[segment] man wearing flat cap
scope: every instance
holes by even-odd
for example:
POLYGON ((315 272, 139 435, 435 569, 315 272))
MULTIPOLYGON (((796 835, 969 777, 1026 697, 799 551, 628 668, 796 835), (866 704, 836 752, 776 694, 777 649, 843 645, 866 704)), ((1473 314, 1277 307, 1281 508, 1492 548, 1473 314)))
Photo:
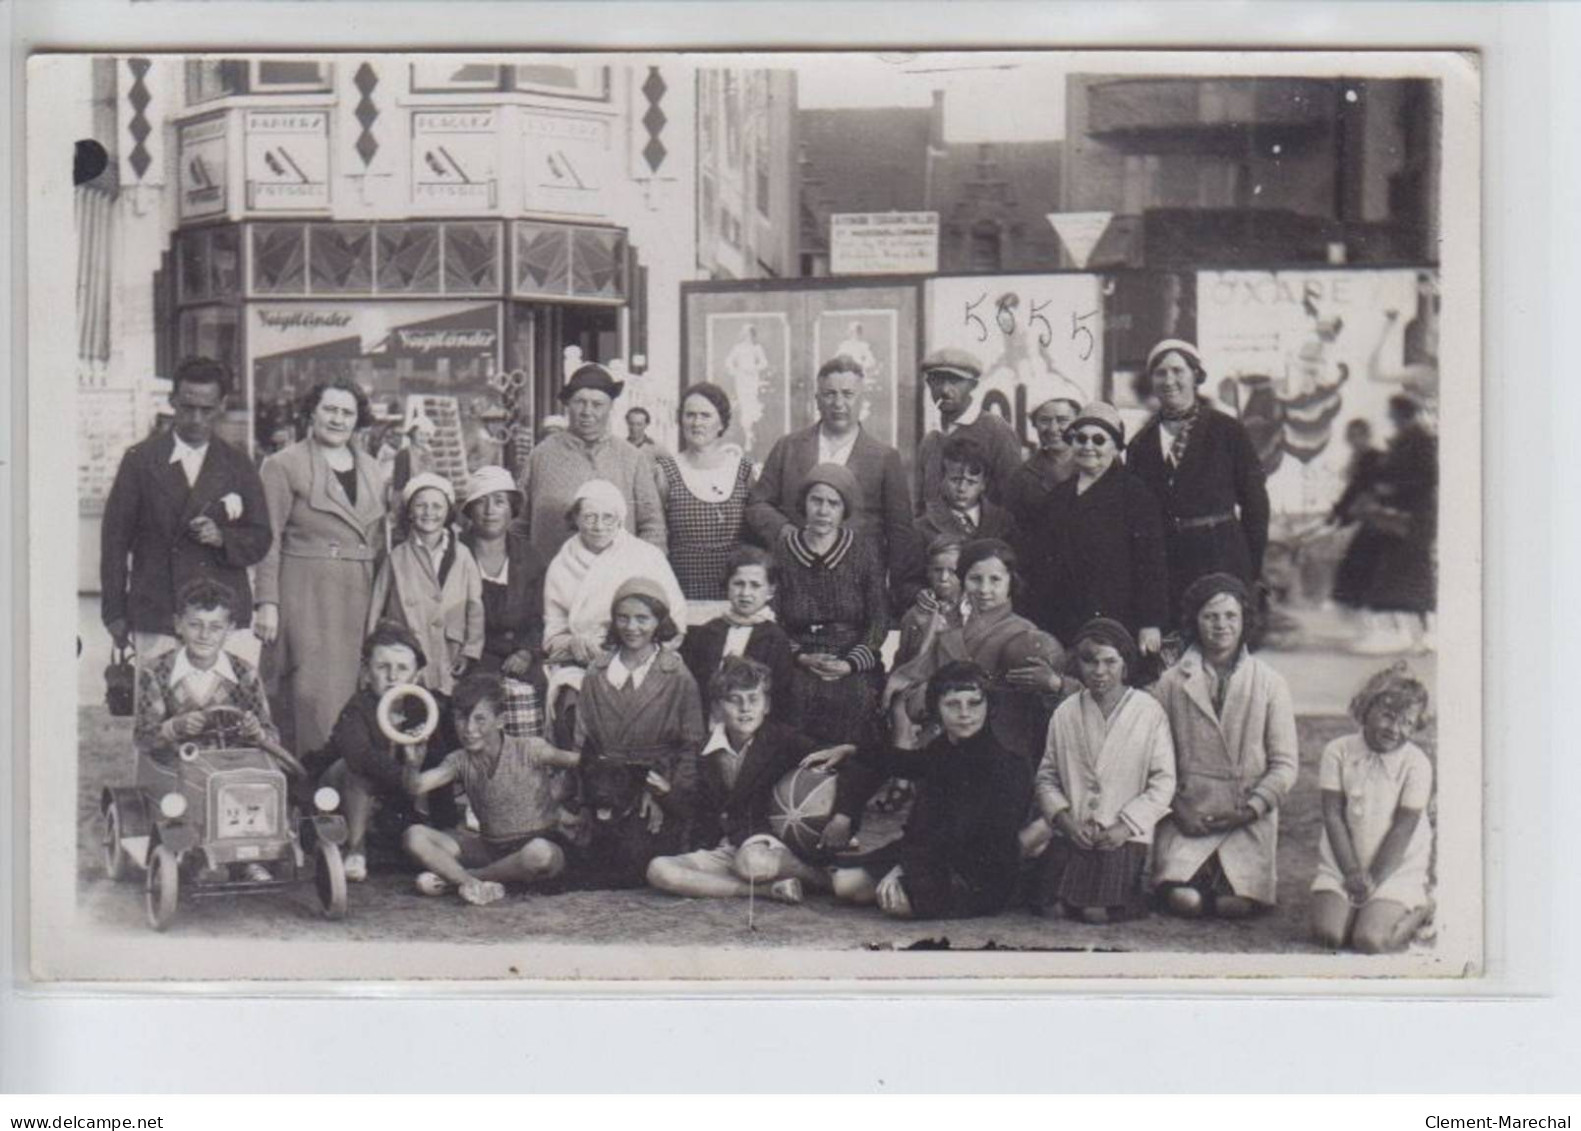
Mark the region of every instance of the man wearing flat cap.
POLYGON ((916 507, 919 514, 938 497, 943 474, 942 455, 946 439, 959 435, 971 438, 988 461, 988 497, 1002 503, 1006 484, 1023 459, 1022 445, 1014 427, 993 412, 984 412, 974 395, 983 370, 977 359, 967 351, 945 347, 927 355, 919 367, 929 395, 939 412, 941 428, 926 433, 918 453, 916 507))
POLYGON ((578 488, 590 480, 603 479, 615 484, 625 497, 632 532, 663 550, 667 548, 666 530, 655 465, 648 451, 636 448, 610 431, 611 409, 624 387, 599 363, 586 363, 577 368, 558 395, 567 417, 567 430, 548 435, 533 449, 519 483, 526 498, 530 544, 548 562, 572 533, 565 518, 578 488))

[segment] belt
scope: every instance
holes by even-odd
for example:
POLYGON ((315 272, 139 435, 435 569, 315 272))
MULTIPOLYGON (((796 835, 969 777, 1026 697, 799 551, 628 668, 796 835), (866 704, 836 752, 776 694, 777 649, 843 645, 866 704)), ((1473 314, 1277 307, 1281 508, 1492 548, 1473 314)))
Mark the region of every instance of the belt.
POLYGON ((378 550, 370 546, 354 544, 303 542, 283 542, 280 553, 285 557, 316 559, 325 559, 364 562, 371 562, 377 560, 378 550))
POLYGON ((1207 529, 1236 521, 1236 515, 1232 512, 1225 512, 1219 514, 1186 518, 1176 517, 1171 520, 1174 527, 1177 531, 1207 529))

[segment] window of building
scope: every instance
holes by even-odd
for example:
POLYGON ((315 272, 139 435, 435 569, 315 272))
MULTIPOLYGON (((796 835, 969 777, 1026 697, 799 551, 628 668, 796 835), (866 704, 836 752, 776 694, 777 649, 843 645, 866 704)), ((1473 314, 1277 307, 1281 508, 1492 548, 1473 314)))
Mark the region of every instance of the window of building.
POLYGON ((414 92, 495 91, 503 89, 503 67, 497 63, 463 62, 442 59, 416 62, 411 63, 411 86, 414 92))
POLYGON ((973 224, 969 234, 968 253, 969 271, 1000 271, 1002 264, 1002 231, 999 223, 984 220, 973 224))
POLYGON ((328 62, 293 59, 237 59, 206 58, 186 61, 185 69, 187 103, 197 105, 220 98, 248 94, 280 94, 329 92, 332 81, 332 66, 328 62))

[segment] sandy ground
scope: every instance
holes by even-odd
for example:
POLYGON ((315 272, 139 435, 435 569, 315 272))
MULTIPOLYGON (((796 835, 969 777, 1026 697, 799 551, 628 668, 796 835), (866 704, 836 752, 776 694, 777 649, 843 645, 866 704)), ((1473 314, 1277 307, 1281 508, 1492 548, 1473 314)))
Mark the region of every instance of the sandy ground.
MULTIPOLYGON (((351 887, 349 918, 338 924, 320 919, 310 889, 185 904, 173 931, 186 938, 304 938, 326 941, 356 939, 480 942, 541 938, 564 942, 637 942, 666 946, 767 947, 809 945, 860 948, 901 948, 947 940, 951 947, 1207 952, 1288 952, 1315 949, 1306 941, 1307 887, 1314 871, 1319 830, 1317 760, 1325 742, 1351 728, 1345 718, 1301 718, 1301 776, 1283 811, 1279 855, 1279 907, 1263 917, 1244 923, 1184 922, 1163 916, 1101 928, 1014 911, 993 919, 939 923, 897 923, 872 910, 837 907, 825 896, 813 896, 796 908, 766 901, 686 901, 649 891, 513 895, 489 908, 468 908, 454 898, 426 898, 413 891, 409 873, 394 863, 376 869, 369 882, 351 887)), ((144 930, 140 885, 109 882, 99 861, 98 791, 103 783, 124 780, 129 772, 129 721, 110 718, 101 707, 81 709, 81 774, 78 793, 79 910, 85 920, 111 932, 144 930)), ((894 819, 870 818, 863 835, 873 845, 894 831, 894 819)))
MULTIPOLYGON (((1279 854, 1279 908, 1248 923, 1184 922, 1161 916, 1100 928, 1013 911, 989 920, 923 924, 896 923, 873 910, 837 907, 823 895, 794 908, 766 901, 688 901, 648 891, 516 895, 485 909, 466 908, 457 899, 419 897, 399 860, 375 869, 368 883, 351 886, 349 918, 338 924, 320 919, 310 890, 186 903, 173 930, 186 937, 356 939, 486 942, 503 938, 743 947, 797 946, 904 947, 946 940, 953 947, 1212 952, 1281 952, 1306 950, 1307 888, 1314 871, 1319 832, 1317 762, 1324 743, 1353 728, 1343 713, 1356 687, 1388 659, 1354 656, 1343 649, 1355 628, 1341 615, 1312 609, 1304 618, 1301 649, 1261 654, 1287 678, 1295 695, 1301 741, 1301 778, 1283 810, 1279 854)), ((131 780, 130 720, 110 718, 101 704, 109 642, 98 622, 97 599, 84 597, 80 606, 84 648, 79 664, 80 727, 78 806, 79 908, 85 920, 109 931, 144 930, 140 885, 110 883, 100 865, 98 796, 104 785, 131 780)), ((868 818, 863 841, 874 846, 897 831, 894 818, 868 818)), ((1410 661, 1432 687, 1435 666, 1430 655, 1410 661)))

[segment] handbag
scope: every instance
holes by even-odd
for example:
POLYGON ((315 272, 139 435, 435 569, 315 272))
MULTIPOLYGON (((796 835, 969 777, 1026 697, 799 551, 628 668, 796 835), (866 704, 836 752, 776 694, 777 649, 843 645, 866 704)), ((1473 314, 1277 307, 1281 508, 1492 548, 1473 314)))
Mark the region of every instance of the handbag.
POLYGON ((130 648, 112 648, 111 661, 104 669, 105 685, 105 704, 112 717, 129 717, 135 714, 136 671, 130 648))

